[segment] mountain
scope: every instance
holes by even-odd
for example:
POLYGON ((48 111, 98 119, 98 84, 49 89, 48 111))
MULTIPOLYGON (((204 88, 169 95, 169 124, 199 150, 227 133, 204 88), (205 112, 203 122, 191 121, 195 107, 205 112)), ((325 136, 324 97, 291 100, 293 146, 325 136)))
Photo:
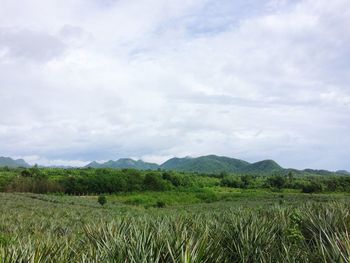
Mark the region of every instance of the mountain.
POLYGON ((85 166, 85 168, 101 168, 102 164, 99 163, 95 161, 92 162, 85 166))
MULTIPOLYGON (((160 165, 153 163, 145 162, 141 160, 134 160, 130 158, 122 158, 115 161, 112 160, 102 163, 94 161, 85 166, 85 168, 109 168, 118 169, 129 168, 141 170, 158 170, 156 169, 170 170, 188 172, 194 172, 208 174, 217 174, 223 172, 227 173, 248 174, 286 174, 289 172, 300 175, 320 175, 324 176, 339 175, 346 175, 350 176, 350 172, 345 170, 340 170, 333 172, 327 170, 307 169, 302 170, 292 169, 284 169, 279 164, 272 160, 265 160, 253 163, 238 159, 223 156, 207 155, 208 156, 176 158, 178 157, 172 158, 160 165)), ((0 167, 4 167, 6 166, 10 168, 23 167, 29 167, 31 166, 22 159, 15 160, 8 157, 0 157, 0 167)), ((52 166, 59 168, 72 168, 68 166, 52 166)))
POLYGON ((283 168, 273 160, 263 160, 249 165, 243 168, 242 171, 242 172, 255 173, 259 172, 263 173, 279 171, 283 170, 283 168))
POLYGON ((326 176, 334 175, 334 172, 333 172, 326 170, 311 169, 307 168, 309 169, 304 169, 303 172, 311 174, 314 174, 326 176))
POLYGON ((172 158, 160 165, 145 162, 141 160, 136 161, 129 158, 123 158, 116 161, 111 160, 104 163, 92 162, 84 167, 99 168, 113 168, 117 169, 126 168, 132 168, 142 170, 154 170, 158 169, 182 171, 186 172, 211 173, 218 173, 222 172, 233 173, 265 173, 279 171, 284 169, 275 162, 271 160, 266 160, 251 164, 251 163, 238 159, 221 156, 212 155, 208 155, 194 158, 190 157, 178 158, 172 158))
POLYGON ((335 172, 338 174, 346 175, 350 175, 350 172, 346 170, 339 170, 335 172))
POLYGON ((208 174, 217 174, 223 172, 227 173, 258 174, 286 174, 290 172, 301 175, 305 174, 314 175, 324 175, 328 176, 337 174, 340 175, 350 175, 350 172, 344 170, 340 170, 336 172, 327 171, 327 170, 306 169, 302 170, 292 169, 285 169, 273 160, 265 160, 253 163, 238 159, 223 156, 207 155, 208 156, 178 158, 178 157, 171 158, 160 165, 153 163, 148 163, 141 160, 136 161, 129 158, 123 158, 116 161, 109 161, 104 163, 92 162, 85 167, 100 168, 113 168, 117 169, 126 168, 132 168, 142 170, 158 170, 156 169, 170 170, 188 172, 194 172, 208 174))
POLYGON ((204 156, 194 158, 189 157, 181 158, 173 158, 167 161, 160 166, 161 169, 170 170, 174 170, 191 172, 208 173, 233 172, 237 172, 241 171, 246 167, 250 165, 248 162, 241 160, 227 157, 212 155, 204 156))
POLYGON ((95 161, 91 163, 84 167, 99 168, 112 168, 116 169, 131 168, 141 170, 155 170, 159 168, 158 164, 152 163, 148 163, 141 160, 136 161, 132 159, 128 158, 122 158, 116 161, 111 160, 107 162, 103 163, 99 163, 95 161))
POLYGON ((4 167, 6 166, 10 168, 25 167, 29 167, 31 166, 22 159, 19 159, 15 160, 11 158, 7 157, 0 157, 0 167, 4 167))

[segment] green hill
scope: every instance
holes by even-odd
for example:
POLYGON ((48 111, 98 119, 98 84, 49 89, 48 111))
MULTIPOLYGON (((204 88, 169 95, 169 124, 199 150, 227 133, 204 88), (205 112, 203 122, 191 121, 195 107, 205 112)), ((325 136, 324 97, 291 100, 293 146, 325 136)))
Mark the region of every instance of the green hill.
MULTIPOLYGON (((318 175, 325 176, 338 175, 349 176, 350 172, 345 170, 339 170, 335 172, 326 170, 306 169, 302 170, 292 169, 284 169, 279 164, 272 160, 265 160, 253 163, 238 159, 223 156, 211 155, 206 155, 208 156, 176 158, 178 157, 172 158, 160 165, 153 163, 145 162, 142 160, 134 160, 130 158, 122 158, 115 161, 112 160, 102 163, 94 161, 83 167, 120 169, 128 168, 140 170, 155 170, 159 169, 168 170, 209 174, 218 174, 222 172, 228 173, 247 174, 286 174, 289 172, 299 175, 318 175)), ((18 159, 16 160, 9 157, 0 157, 0 167, 18 168, 19 167, 29 167, 31 166, 22 159, 18 159)), ((67 166, 53 166, 51 167, 65 168, 72 168, 67 166)))
POLYGON ((167 161, 160 166, 161 169, 170 170, 174 170, 191 172, 208 173, 233 172, 237 172, 241 171, 244 167, 249 166, 248 162, 241 160, 232 158, 213 155, 204 156, 195 158, 188 157, 182 158, 173 158, 167 161))
POLYGON ((338 174, 343 175, 350 175, 350 172, 346 170, 339 170, 335 172, 338 174))
POLYGON ((28 167, 31 166, 22 159, 19 159, 15 160, 11 158, 7 157, 0 157, 0 167, 4 167, 6 166, 10 168, 24 167, 28 167))
POLYGON ((122 158, 116 161, 111 160, 107 162, 103 163, 99 163, 95 161, 91 163, 84 167, 101 168, 112 168, 116 169, 131 168, 141 170, 155 170, 159 168, 158 164, 143 162, 145 161, 139 160, 135 161, 135 160, 128 158, 122 158))
POLYGON ((218 173, 222 172, 233 173, 264 173, 278 171, 284 169, 275 162, 271 160, 267 160, 251 164, 251 163, 238 159, 221 156, 211 155, 192 158, 193 157, 176 158, 172 158, 160 165, 153 163, 148 163, 141 160, 135 160, 128 158, 123 158, 116 161, 109 161, 104 163, 92 162, 85 167, 100 168, 113 168, 117 169, 126 168, 130 168, 142 170, 154 170, 159 169, 181 171, 187 172, 210 173, 218 173))
POLYGON ((244 167, 242 170, 242 172, 255 173, 263 173, 279 171, 283 170, 283 168, 274 161, 272 160, 263 160, 249 165, 249 166, 244 167))

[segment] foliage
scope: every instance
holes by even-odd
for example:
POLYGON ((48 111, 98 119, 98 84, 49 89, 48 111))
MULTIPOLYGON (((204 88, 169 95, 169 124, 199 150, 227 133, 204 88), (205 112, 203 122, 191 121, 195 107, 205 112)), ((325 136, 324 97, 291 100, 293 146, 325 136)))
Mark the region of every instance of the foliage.
POLYGON ((244 200, 253 202, 251 206, 223 202, 212 204, 199 204, 186 211, 186 206, 142 209, 121 205, 112 201, 102 209, 96 202, 95 198, 58 195, 49 195, 0 193, 1 200, 0 209, 7 212, 0 215, 0 262, 7 262, 350 262, 350 227, 349 200, 333 202, 301 202, 304 195, 298 194, 295 205, 268 205, 261 207, 254 200, 253 194, 244 200))
POLYGON ((170 183, 162 178, 162 176, 158 173, 151 172, 146 174, 143 182, 144 188, 145 190, 158 191, 163 191, 167 190, 171 188, 170 183))
POLYGON ((102 206, 107 203, 107 200, 106 196, 102 195, 101 194, 98 198, 98 203, 102 206))
POLYGON ((164 208, 166 205, 164 201, 157 201, 155 206, 159 208, 164 208))
POLYGON ((323 188, 322 184, 320 182, 314 181, 312 181, 303 186, 302 191, 304 193, 317 193, 322 192, 323 188))
POLYGON ((278 175, 277 176, 273 176, 268 178, 266 182, 267 185, 271 187, 278 188, 276 189, 281 189, 285 187, 287 182, 286 178, 284 176, 278 175))
POLYGON ((319 175, 299 174, 294 171, 281 171, 271 174, 259 173, 255 174, 245 173, 233 173, 231 174, 224 172, 217 174, 202 174, 185 172, 165 171, 161 170, 153 171, 143 171, 132 169, 86 168, 65 169, 55 168, 42 168, 36 166, 29 168, 0 168, 0 191, 16 192, 50 193, 59 192, 74 195, 123 193, 128 192, 155 191, 167 191, 173 189, 191 191, 194 189, 201 189, 216 186, 244 189, 261 189, 268 188, 278 191, 285 189, 295 189, 305 193, 332 192, 350 192, 350 176, 344 175, 319 175))

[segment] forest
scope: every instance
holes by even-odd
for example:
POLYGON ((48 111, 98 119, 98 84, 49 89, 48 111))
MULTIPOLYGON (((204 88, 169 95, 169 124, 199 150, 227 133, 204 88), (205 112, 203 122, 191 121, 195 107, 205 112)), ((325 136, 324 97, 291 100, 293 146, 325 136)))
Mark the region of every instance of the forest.
POLYGON ((133 169, 87 168, 75 168, 71 169, 53 168, 39 168, 37 165, 29 168, 0 168, 0 191, 7 192, 57 193, 61 193, 75 195, 107 194, 128 192, 147 191, 193 190, 203 188, 218 187, 222 187, 246 189, 265 189, 278 192, 284 189, 292 189, 304 193, 350 192, 350 176, 332 175, 306 175, 294 174, 291 170, 284 173, 267 174, 251 173, 243 174, 227 173, 223 172, 216 174, 203 174, 177 171, 155 170, 151 170, 145 171, 133 169))

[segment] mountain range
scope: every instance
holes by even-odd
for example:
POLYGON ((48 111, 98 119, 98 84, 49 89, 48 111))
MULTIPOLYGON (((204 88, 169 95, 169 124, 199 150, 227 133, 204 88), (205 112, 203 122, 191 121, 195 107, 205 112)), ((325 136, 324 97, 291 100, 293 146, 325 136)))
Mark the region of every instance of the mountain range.
POLYGON ((251 163, 238 159, 220 156, 211 155, 194 158, 189 157, 181 158, 173 158, 160 165, 160 168, 166 170, 174 170, 191 172, 208 173, 215 173, 226 172, 230 173, 237 172, 235 173, 244 172, 271 172, 276 171, 284 169, 275 162, 271 160, 266 160, 255 163, 251 163))
POLYGON ((155 170, 159 168, 159 164, 145 162, 141 160, 136 161, 132 159, 128 158, 122 158, 115 161, 111 160, 107 162, 103 163, 99 163, 95 161, 92 162, 85 166, 87 168, 89 167, 94 168, 113 168, 115 169, 130 168, 142 170, 155 170))
POLYGON ((135 160, 127 158, 123 158, 116 161, 111 160, 104 163, 92 162, 84 167, 99 168, 131 168, 143 170, 154 170, 158 169, 167 170, 172 170, 188 172, 209 173, 218 173, 222 172, 233 173, 247 172, 251 173, 256 172, 271 172, 284 170, 284 169, 273 160, 266 160, 254 163, 250 163, 242 160, 221 156, 209 155, 194 158, 190 157, 178 158, 172 158, 160 165, 153 163, 148 163, 141 160, 135 160))
POLYGON ((22 159, 18 159, 16 160, 9 157, 0 157, 0 167, 5 167, 5 166, 10 168, 23 167, 29 167, 31 166, 22 159))
MULTIPOLYGON (((283 168, 273 160, 265 160, 253 163, 238 159, 222 156, 208 155, 194 158, 192 157, 177 158, 177 157, 169 159, 160 165, 153 163, 145 162, 141 160, 135 160, 128 158, 122 158, 115 161, 112 160, 102 163, 94 161, 81 168, 109 168, 118 169, 131 168, 141 170, 155 170, 159 169, 166 170, 173 170, 187 172, 210 173, 219 173, 223 172, 230 173, 274 173, 276 172, 291 171, 295 173, 301 173, 325 175, 331 175, 335 174, 342 175, 350 175, 349 171, 341 170, 334 172, 324 170, 306 169, 304 170, 288 169, 283 168)), ((22 167, 29 167, 31 166, 22 159, 15 160, 8 157, 0 157, 0 167, 6 166, 11 168, 22 167)))

